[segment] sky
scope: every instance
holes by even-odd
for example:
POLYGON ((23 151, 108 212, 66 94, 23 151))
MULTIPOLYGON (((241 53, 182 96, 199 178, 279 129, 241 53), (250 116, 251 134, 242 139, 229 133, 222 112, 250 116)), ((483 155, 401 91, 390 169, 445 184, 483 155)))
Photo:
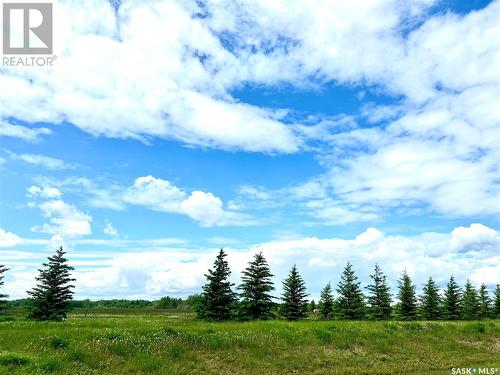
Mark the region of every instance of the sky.
POLYGON ((500 278, 500 1, 458 0, 374 0, 368 1, 284 0, 61 1, 54 4, 54 53, 57 57, 52 67, 0 67, 0 263, 9 267, 5 287, 12 299, 25 297, 43 260, 59 246, 65 246, 77 280, 75 298, 157 298, 164 295, 183 296, 199 292, 219 247, 228 251, 233 283, 240 283, 240 273, 258 250, 269 260, 277 290, 293 263, 303 275, 311 297, 316 298, 326 282, 338 283, 343 266, 350 261, 365 287, 376 262, 381 266, 394 290, 401 272, 406 269, 419 289, 429 275, 443 288, 452 273, 462 285, 468 277, 476 286, 484 282, 491 290, 500 278))

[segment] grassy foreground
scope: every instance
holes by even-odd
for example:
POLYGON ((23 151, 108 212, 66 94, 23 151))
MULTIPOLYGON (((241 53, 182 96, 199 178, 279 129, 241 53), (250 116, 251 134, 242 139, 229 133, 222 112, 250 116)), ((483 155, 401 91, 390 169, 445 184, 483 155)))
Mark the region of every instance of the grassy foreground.
POLYGON ((434 373, 450 374, 453 367, 477 367, 500 368, 500 321, 474 322, 388 322, 303 321, 290 323, 285 321, 209 323, 197 321, 190 315, 178 315, 174 312, 161 315, 93 315, 86 318, 76 314, 63 323, 48 323, 32 322, 17 318, 13 320, 0 318, 0 374, 60 373, 65 374, 272 374, 385 374, 434 373))

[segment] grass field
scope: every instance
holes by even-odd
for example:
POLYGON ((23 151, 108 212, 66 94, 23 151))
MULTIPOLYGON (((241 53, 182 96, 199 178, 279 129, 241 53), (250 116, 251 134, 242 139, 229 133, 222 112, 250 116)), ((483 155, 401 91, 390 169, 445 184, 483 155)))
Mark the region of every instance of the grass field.
POLYGON ((65 323, 44 323, 27 321, 21 318, 0 318, 0 374, 60 373, 65 374, 247 374, 412 374, 451 374, 451 368, 474 367, 500 368, 500 321, 472 322, 371 322, 319 321, 309 320, 291 323, 285 321, 209 323, 197 321, 191 314, 165 311, 155 315, 139 311, 120 316, 118 311, 105 311, 83 317, 82 311, 76 311, 65 323))

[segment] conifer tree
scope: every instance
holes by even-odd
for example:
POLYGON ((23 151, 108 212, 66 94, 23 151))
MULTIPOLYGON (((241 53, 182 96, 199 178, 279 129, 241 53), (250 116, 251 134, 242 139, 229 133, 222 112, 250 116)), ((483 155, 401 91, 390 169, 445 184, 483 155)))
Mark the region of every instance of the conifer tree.
POLYGON ((0 265, 0 311, 6 309, 6 300, 8 297, 8 295, 2 293, 2 288, 4 285, 4 276, 3 274, 8 270, 4 265, 0 265))
POLYGON ((470 281, 471 280, 467 280, 462 298, 461 311, 462 309, 461 318, 467 320, 473 320, 478 319, 479 315, 479 298, 476 290, 470 281))
POLYGON ((213 269, 209 269, 205 275, 207 282, 203 287, 202 295, 199 302, 196 307, 196 311, 199 318, 216 321, 227 320, 233 317, 236 299, 235 294, 231 288, 234 284, 229 281, 229 277, 231 273, 228 263, 226 259, 227 255, 222 248, 215 259, 213 269))
POLYGON ((402 319, 407 320, 413 320, 417 318, 417 300, 416 296, 415 287, 412 283, 411 279, 405 269, 402 274, 401 278, 398 282, 399 287, 398 298, 400 302, 400 309, 399 313, 402 319))
POLYGON ((491 304, 491 299, 490 299, 486 285, 483 282, 480 287, 479 296, 479 319, 484 319, 488 318, 490 314, 491 304))
POLYGON ((369 275, 373 283, 366 287, 370 293, 367 299, 368 301, 370 318, 377 320, 383 320, 391 318, 392 312, 390 290, 386 278, 378 264, 375 264, 374 275, 369 275))
POLYGON ((365 315, 364 297, 360 288, 360 284, 356 275, 352 268, 352 265, 348 262, 341 276, 341 280, 336 289, 339 295, 337 302, 337 311, 340 318, 347 319, 362 319, 365 315))
POLYGON ((323 319, 330 319, 333 317, 334 299, 333 299, 331 283, 330 282, 322 289, 321 293, 319 307, 320 317, 323 319))
POLYGON ((493 308, 491 313, 491 317, 494 318, 500 318, 500 284, 497 284, 494 293, 494 303, 493 308))
POLYGON ((422 317, 427 320, 439 320, 441 313, 440 309, 441 299, 439 294, 439 290, 431 276, 429 278, 426 284, 424 284, 422 297, 420 295, 420 306, 422 317))
POLYGON ((281 313, 287 320, 297 320, 307 316, 307 299, 306 301, 307 294, 304 280, 300 275, 297 269, 296 265, 294 265, 291 270, 287 278, 283 282, 283 290, 284 290, 282 298, 283 302, 281 313))
POLYGON ((443 315, 446 320, 457 320, 461 319, 461 291, 458 285, 455 280, 454 276, 452 275, 448 283, 444 294, 443 309, 443 315))
POLYGON ((48 262, 43 264, 43 268, 39 270, 39 276, 35 279, 39 282, 32 290, 27 292, 30 297, 30 308, 27 317, 38 320, 47 320, 60 321, 66 318, 67 313, 70 309, 69 302, 72 298, 74 286, 72 283, 76 280, 71 278, 70 271, 75 269, 68 265, 68 261, 65 257, 65 252, 61 246, 53 256, 48 257, 48 262))
POLYGON ((243 316, 255 319, 267 319, 272 316, 273 298, 269 293, 274 290, 273 283, 271 279, 273 276, 270 271, 268 264, 262 253, 255 254, 254 259, 243 272, 242 283, 238 288, 243 291, 241 292, 242 301, 241 307, 243 316))

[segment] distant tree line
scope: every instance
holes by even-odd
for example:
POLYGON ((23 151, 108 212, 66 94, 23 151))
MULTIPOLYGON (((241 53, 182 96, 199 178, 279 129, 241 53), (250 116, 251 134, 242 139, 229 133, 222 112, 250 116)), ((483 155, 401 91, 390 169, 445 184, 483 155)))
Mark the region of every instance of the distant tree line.
POLYGON ((329 282, 321 291, 319 302, 307 300, 308 295, 305 283, 295 264, 283 282, 283 291, 280 303, 275 302, 275 297, 270 293, 275 289, 270 268, 262 253, 257 253, 242 274, 242 283, 234 290, 234 284, 229 281, 231 272, 226 259, 227 255, 222 248, 216 257, 213 268, 205 275, 207 281, 197 302, 195 309, 199 318, 209 320, 229 320, 268 319, 274 317, 282 317, 288 320, 299 320, 307 317, 311 312, 323 319, 336 319, 359 320, 363 319, 378 320, 398 319, 405 320, 470 320, 492 318, 500 318, 500 284, 495 287, 493 300, 490 297, 486 285, 482 283, 478 291, 468 279, 462 291, 452 275, 442 295, 433 279, 429 277, 423 287, 422 294, 417 296, 416 287, 405 269, 401 274, 396 295, 392 296, 387 280, 380 266, 376 264, 365 294, 351 264, 347 263, 342 273, 336 289, 338 297, 334 298, 332 286, 329 282), (393 296, 398 302, 393 302, 393 296))
POLYGON ((5 272, 9 269, 0 264, 0 312, 11 306, 27 306, 29 318, 37 320, 64 320, 70 308, 147 308, 170 309, 194 309, 199 318, 212 321, 229 320, 263 320, 280 317, 289 320, 300 320, 312 314, 322 319, 375 320, 399 319, 406 320, 471 320, 491 318, 500 318, 500 284, 496 286, 491 299, 485 284, 481 284, 478 291, 468 279, 462 290, 452 275, 442 294, 432 278, 423 285, 422 294, 417 297, 416 288, 406 270, 402 272, 395 297, 391 292, 387 280, 380 266, 376 264, 365 294, 350 262, 345 267, 336 288, 337 298, 333 296, 333 289, 329 281, 321 291, 319 302, 312 300, 308 302, 306 285, 295 264, 283 282, 283 291, 279 303, 272 293, 275 289, 270 268, 262 253, 257 253, 242 273, 241 284, 236 287, 229 281, 231 273, 225 251, 221 248, 212 267, 205 276, 207 280, 201 294, 191 296, 184 300, 167 296, 156 301, 136 300, 73 301, 74 280, 71 276, 74 267, 69 266, 62 246, 42 266, 36 279, 37 285, 27 293, 31 298, 7 302, 8 295, 3 292, 5 272))
MULTIPOLYGON (((166 309, 189 310, 193 310, 195 302, 198 298, 197 294, 187 297, 186 299, 170 297, 171 296, 162 297, 157 300, 134 300, 122 299, 92 300, 87 299, 79 300, 70 300, 69 305, 70 309, 78 308, 83 309, 125 308, 128 309, 166 309)), ((31 300, 27 298, 20 299, 5 301, 4 309, 19 307, 25 308, 30 305, 31 300)))

